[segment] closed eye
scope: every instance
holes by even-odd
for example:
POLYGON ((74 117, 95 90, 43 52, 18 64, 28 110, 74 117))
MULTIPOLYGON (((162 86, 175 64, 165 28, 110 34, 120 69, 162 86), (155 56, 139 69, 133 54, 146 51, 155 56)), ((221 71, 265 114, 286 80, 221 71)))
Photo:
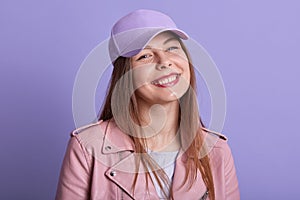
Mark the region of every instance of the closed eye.
POLYGON ((138 58, 136 61, 137 61, 150 58, 153 56, 150 54, 145 54, 139 57, 138 58))
POLYGON ((167 51, 171 51, 179 49, 180 48, 176 46, 172 46, 172 47, 167 48, 167 51))

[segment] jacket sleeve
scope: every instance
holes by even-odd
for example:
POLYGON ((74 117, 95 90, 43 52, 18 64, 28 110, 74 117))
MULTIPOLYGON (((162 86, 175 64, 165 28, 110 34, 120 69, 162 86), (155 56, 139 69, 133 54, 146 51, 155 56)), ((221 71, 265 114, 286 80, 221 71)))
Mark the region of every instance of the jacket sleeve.
POLYGON ((88 156, 86 152, 82 146, 79 142, 76 136, 71 136, 68 145, 63 162, 60 174, 57 190, 56 196, 56 200, 75 200, 79 199, 81 200, 85 199, 89 199, 89 191, 90 173, 88 160, 87 156, 88 156))
POLYGON ((225 152, 224 159, 224 163, 225 181, 225 191, 226 199, 231 200, 238 200, 240 199, 240 195, 239 190, 235 167, 233 157, 229 146, 226 141, 224 148, 224 154, 225 152))

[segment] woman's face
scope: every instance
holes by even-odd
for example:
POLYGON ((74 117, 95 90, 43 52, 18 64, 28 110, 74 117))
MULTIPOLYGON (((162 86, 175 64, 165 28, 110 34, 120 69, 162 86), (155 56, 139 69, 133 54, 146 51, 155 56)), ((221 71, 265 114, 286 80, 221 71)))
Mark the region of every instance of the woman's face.
POLYGON ((152 39, 141 52, 131 58, 131 64, 133 71, 133 80, 136 91, 137 100, 141 100, 150 104, 164 104, 168 102, 176 101, 184 95, 188 88, 190 83, 190 71, 188 58, 183 50, 181 45, 176 36, 170 32, 163 32, 152 39))

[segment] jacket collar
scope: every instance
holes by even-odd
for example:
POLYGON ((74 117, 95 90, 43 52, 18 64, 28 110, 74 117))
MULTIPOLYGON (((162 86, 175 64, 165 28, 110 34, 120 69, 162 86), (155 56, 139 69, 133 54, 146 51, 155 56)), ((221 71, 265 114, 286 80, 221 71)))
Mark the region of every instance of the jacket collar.
POLYGON ((103 142, 102 151, 103 154, 107 154, 116 153, 124 151, 134 151, 134 146, 133 142, 128 135, 120 130, 113 119, 106 121, 101 124, 104 136, 103 142))
MULTIPOLYGON (((118 127, 114 119, 109 120, 100 122, 101 128, 103 132, 104 137, 103 140, 103 144, 101 150, 102 154, 109 154, 121 152, 126 151, 134 151, 134 144, 131 138, 118 127)), ((216 144, 217 143, 219 139, 227 140, 226 136, 223 135, 205 128, 202 128, 204 139, 206 146, 206 148, 201 150, 202 154, 203 155, 199 155, 200 158, 209 153, 216 144)), ((182 159, 186 161, 186 157, 182 157, 184 158, 182 159)))

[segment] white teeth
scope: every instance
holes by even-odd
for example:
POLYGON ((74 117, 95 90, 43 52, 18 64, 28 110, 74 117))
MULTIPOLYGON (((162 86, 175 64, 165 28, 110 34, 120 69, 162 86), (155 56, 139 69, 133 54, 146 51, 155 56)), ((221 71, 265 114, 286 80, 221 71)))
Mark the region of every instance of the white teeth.
POLYGON ((178 74, 176 75, 172 75, 171 77, 156 81, 152 82, 155 84, 160 84, 161 85, 169 83, 175 80, 176 80, 176 78, 180 75, 178 74))

